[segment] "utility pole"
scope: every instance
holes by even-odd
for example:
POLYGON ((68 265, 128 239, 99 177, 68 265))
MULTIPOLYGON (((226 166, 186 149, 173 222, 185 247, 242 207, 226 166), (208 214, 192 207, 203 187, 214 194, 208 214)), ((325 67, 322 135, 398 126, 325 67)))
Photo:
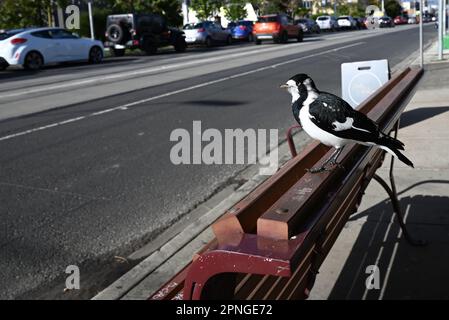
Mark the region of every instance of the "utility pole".
POLYGON ((423 44, 423 12, 424 14, 423 0, 420 0, 420 11, 419 30, 419 39, 420 57, 420 65, 422 69, 424 67, 424 63, 423 44))
POLYGON ((89 19, 90 27, 91 39, 93 40, 95 39, 94 30, 93 18, 92 9, 92 1, 94 0, 89 0, 88 3, 88 7, 89 19))
POLYGON ((443 14, 444 12, 443 17, 443 36, 446 36, 446 31, 447 31, 446 27, 447 13, 447 8, 446 1, 448 0, 443 0, 443 14))
POLYGON ((438 21, 439 28, 438 29, 438 58, 439 60, 443 60, 443 27, 444 29, 443 22, 443 15, 445 14, 443 11, 443 0, 439 0, 439 4, 438 21))
POLYGON ((52 27, 54 26, 53 23, 53 0, 51 0, 50 3, 49 7, 47 7, 47 17, 48 27, 52 27))
POLYGON ((182 3, 183 22, 183 26, 184 25, 189 23, 189 15, 188 17, 189 10, 190 0, 183 0, 182 3))

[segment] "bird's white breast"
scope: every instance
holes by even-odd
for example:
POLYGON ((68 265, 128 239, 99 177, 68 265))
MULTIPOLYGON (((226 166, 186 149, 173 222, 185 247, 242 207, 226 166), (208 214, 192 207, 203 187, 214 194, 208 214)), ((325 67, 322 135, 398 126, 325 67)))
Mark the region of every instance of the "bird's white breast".
POLYGON ((311 119, 312 115, 310 115, 309 110, 309 105, 304 104, 304 106, 300 110, 299 116, 301 124, 304 130, 308 135, 314 139, 318 140, 322 143, 328 146, 341 147, 347 144, 350 140, 340 138, 328 132, 323 130, 313 123, 311 119))

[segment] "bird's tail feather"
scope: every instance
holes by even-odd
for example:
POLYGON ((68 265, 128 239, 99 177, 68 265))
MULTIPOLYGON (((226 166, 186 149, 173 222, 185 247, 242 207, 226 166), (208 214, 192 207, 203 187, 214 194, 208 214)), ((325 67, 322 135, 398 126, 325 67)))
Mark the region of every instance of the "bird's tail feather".
POLYGON ((392 155, 393 156, 397 158, 404 163, 409 166, 413 168, 414 168, 414 166, 412 162, 404 155, 398 150, 394 148, 390 147, 392 146, 379 145, 380 148, 386 151, 392 155))
POLYGON ((403 143, 399 140, 383 133, 381 133, 382 135, 383 136, 379 138, 378 144, 383 145, 400 150, 404 150, 404 143, 403 143))

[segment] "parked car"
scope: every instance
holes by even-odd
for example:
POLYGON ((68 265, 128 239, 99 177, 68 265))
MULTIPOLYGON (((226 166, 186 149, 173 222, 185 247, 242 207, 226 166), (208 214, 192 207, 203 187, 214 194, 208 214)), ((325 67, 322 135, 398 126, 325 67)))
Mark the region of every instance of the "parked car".
POLYGON ((387 16, 382 16, 384 17, 379 18, 379 28, 392 27, 396 26, 395 25, 393 21, 394 20, 387 16))
POLYGON ((0 33, 0 71, 11 65, 20 65, 27 69, 33 70, 37 70, 48 64, 72 61, 88 61, 91 63, 99 63, 102 61, 104 54, 103 44, 99 41, 80 37, 76 34, 61 28, 31 28, 25 29, 10 30, 0 33))
POLYGON ((189 44, 204 44, 209 47, 210 47, 216 43, 221 43, 232 44, 232 37, 231 33, 229 29, 225 29, 220 25, 212 21, 203 21, 193 24, 187 24, 182 28, 186 36, 186 42, 189 44))
POLYGON ((303 33, 302 28, 295 24, 292 18, 284 14, 272 14, 270 15, 260 16, 255 24, 253 29, 253 33, 255 37, 255 43, 260 45, 263 40, 272 40, 276 43, 286 43, 291 38, 295 39, 299 42, 303 42, 303 33))
POLYGON ((357 23, 355 19, 351 16, 341 16, 337 18, 337 22, 340 29, 349 29, 353 30, 357 28, 357 23))
POLYGON ((354 17, 355 21, 356 19, 357 24, 357 28, 360 29, 365 29, 367 28, 366 23, 366 17, 354 17))
POLYGON ((407 24, 408 22, 407 18, 406 18, 402 16, 396 16, 393 21, 394 21, 395 26, 396 25, 400 25, 407 24))
POLYGON ((418 18, 414 16, 412 16, 408 18, 408 24, 415 24, 419 23, 418 18))
POLYGON ((233 22, 229 23, 227 28, 228 28, 230 32, 233 39, 240 40, 245 40, 251 42, 254 40, 253 31, 253 21, 245 20, 240 20, 242 21, 233 22))
POLYGON ((167 26, 166 19, 162 16, 155 14, 138 14, 132 13, 130 14, 119 14, 109 15, 107 18, 105 35, 107 40, 103 45, 110 48, 113 55, 118 56, 123 56, 126 49, 140 49, 144 51, 148 54, 155 54, 160 46, 173 46, 177 52, 184 52, 186 49, 185 35, 181 30, 167 26))
POLYGON ((327 16, 321 16, 317 17, 316 21, 321 30, 323 30, 334 31, 339 29, 339 26, 337 21, 335 17, 325 15, 327 16))
POLYGON ((311 34, 314 33, 319 34, 321 30, 317 23, 312 19, 306 18, 303 18, 295 20, 295 24, 299 25, 302 29, 304 34, 305 33, 311 34))
POLYGON ((432 21, 432 16, 428 14, 424 14, 426 15, 423 15, 423 23, 428 23, 432 21))

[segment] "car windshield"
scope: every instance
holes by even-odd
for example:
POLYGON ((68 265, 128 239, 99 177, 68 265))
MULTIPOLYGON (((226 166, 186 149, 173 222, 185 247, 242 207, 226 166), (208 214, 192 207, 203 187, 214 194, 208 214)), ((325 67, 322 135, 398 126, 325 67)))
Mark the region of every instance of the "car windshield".
POLYGON ((329 20, 329 17, 318 17, 318 20, 321 21, 329 20))
POLYGON ((203 28, 203 23, 199 23, 195 24, 188 24, 183 27, 183 29, 188 30, 198 29, 203 28))
POLYGON ((308 22, 307 19, 300 19, 296 20, 296 23, 307 23, 308 22))
POLYGON ((258 22, 266 23, 269 22, 277 22, 277 17, 275 16, 269 16, 267 17, 260 17, 258 18, 258 22))
POLYGON ((25 31, 22 29, 18 29, 16 30, 11 30, 0 32, 0 41, 3 40, 7 39, 19 33, 25 31))
POLYGON ((241 26, 239 25, 246 26, 250 26, 252 25, 252 21, 240 21, 235 24, 238 25, 241 26))

